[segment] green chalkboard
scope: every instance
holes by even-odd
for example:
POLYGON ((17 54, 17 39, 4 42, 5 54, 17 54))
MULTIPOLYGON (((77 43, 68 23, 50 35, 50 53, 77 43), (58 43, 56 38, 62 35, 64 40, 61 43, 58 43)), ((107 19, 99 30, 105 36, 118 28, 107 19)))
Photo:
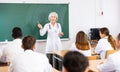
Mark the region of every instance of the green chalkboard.
POLYGON ((58 13, 58 21, 61 25, 63 33, 64 31, 64 36, 61 38, 64 39, 69 38, 69 8, 68 4, 39 4, 23 3, 0 3, 0 41, 3 41, 7 39, 7 40, 11 41, 12 39, 11 32, 14 26, 15 28, 16 26, 21 28, 23 32, 23 36, 31 35, 35 37, 36 37, 37 40, 43 40, 47 38, 47 35, 43 36, 40 36, 39 34, 39 30, 37 26, 38 22, 39 22, 44 25, 45 24, 49 22, 48 17, 49 13, 54 11, 58 13))

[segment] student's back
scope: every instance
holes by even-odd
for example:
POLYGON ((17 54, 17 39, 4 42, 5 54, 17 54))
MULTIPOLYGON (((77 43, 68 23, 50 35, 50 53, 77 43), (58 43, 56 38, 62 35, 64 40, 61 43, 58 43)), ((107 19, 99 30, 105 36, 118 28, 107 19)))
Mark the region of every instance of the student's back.
POLYGON ((95 52, 98 54, 100 54, 101 59, 105 59, 105 55, 107 50, 115 50, 116 49, 115 45, 115 41, 113 37, 111 36, 113 35, 110 35, 108 28, 104 27, 100 29, 99 32, 101 38, 98 42, 97 47, 96 45, 95 52))
POLYGON ((14 67, 13 69, 15 70, 12 72, 51 72, 51 68, 52 69, 50 65, 49 66, 49 62, 46 56, 42 54, 34 52, 31 50, 26 50, 25 52, 20 55, 20 56, 15 58, 12 63, 13 63, 14 67))
POLYGON ((25 51, 18 56, 16 56, 14 60, 12 60, 10 67, 10 72, 52 72, 52 67, 49 63, 48 59, 47 59, 46 55, 41 54, 36 52, 34 52, 36 40, 34 37, 30 36, 26 36, 22 41, 22 46, 24 50, 25 51))
POLYGON ((77 51, 85 55, 86 56, 91 56, 91 51, 90 47, 91 49, 89 42, 87 38, 87 36, 83 31, 79 31, 76 36, 76 39, 75 43, 73 43, 70 49, 70 50, 75 51, 77 51))
POLYGON ((13 60, 16 55, 17 55, 17 56, 23 52, 24 51, 22 47, 21 48, 22 42, 22 40, 20 39, 15 39, 10 43, 9 43, 5 50, 6 57, 8 62, 12 60, 12 58, 13 60))
POLYGON ((7 62, 11 62, 12 58, 13 60, 16 55, 17 55, 17 56, 24 51, 22 47, 21 48, 22 42, 22 38, 21 40, 22 36, 22 32, 21 28, 17 27, 14 27, 12 31, 12 36, 14 40, 8 43, 8 44, 4 49, 3 47, 2 56, 3 60, 7 62))
MULTIPOLYGON (((109 56, 105 63, 103 63, 97 66, 97 67, 100 71, 101 72, 120 72, 120 50, 119 51, 114 53, 110 55, 109 56)), ((120 49, 120 33, 119 33, 117 37, 117 39, 116 44, 119 49, 120 49)))

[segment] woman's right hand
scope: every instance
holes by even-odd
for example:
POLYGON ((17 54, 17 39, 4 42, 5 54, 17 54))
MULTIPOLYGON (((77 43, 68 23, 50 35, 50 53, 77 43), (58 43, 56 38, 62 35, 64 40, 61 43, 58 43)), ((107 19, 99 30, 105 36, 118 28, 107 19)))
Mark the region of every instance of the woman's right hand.
POLYGON ((38 24, 38 28, 42 29, 42 25, 40 24, 38 24))

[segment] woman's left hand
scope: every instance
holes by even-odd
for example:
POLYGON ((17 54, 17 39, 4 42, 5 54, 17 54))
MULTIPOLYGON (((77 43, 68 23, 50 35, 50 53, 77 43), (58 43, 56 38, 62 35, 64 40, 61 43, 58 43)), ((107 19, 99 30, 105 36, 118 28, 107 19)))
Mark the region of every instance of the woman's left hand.
POLYGON ((62 33, 61 31, 59 34, 60 37, 64 35, 63 31, 62 33))

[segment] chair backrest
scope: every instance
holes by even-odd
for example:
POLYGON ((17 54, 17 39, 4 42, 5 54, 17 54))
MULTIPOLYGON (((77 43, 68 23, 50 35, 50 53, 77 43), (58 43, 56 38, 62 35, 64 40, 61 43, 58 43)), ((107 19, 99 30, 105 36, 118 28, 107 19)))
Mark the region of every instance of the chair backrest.
POLYGON ((87 56, 88 60, 95 60, 99 57, 95 55, 96 56, 87 56))
POLYGON ((118 51, 116 50, 108 50, 107 49, 105 58, 108 58, 109 55, 114 53, 118 51))

